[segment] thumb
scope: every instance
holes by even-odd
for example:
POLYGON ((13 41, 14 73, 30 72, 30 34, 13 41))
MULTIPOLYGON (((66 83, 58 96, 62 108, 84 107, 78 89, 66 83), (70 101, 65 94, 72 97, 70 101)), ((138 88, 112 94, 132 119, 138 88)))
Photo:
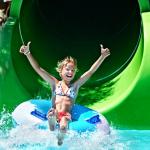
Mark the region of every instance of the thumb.
POLYGON ((103 45, 101 43, 100 45, 101 49, 103 49, 103 45))
POLYGON ((30 40, 27 44, 28 48, 29 47, 31 42, 30 40))

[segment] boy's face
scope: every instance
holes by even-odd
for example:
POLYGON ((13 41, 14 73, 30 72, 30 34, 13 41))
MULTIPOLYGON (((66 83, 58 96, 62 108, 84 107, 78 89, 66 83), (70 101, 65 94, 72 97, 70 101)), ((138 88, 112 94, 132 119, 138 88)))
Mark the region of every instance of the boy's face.
POLYGON ((75 74, 75 67, 73 62, 71 62, 67 63, 67 64, 63 66, 61 73, 61 75, 62 79, 68 82, 69 82, 74 78, 75 74))

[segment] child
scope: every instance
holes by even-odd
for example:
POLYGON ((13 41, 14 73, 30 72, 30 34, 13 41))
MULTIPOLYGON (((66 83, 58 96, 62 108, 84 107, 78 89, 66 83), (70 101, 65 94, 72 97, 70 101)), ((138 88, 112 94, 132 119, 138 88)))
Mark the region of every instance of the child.
POLYGON ((71 57, 67 57, 63 60, 59 62, 58 61, 57 67, 56 69, 59 74, 61 78, 61 81, 57 80, 57 79, 42 68, 39 65, 33 57, 30 51, 29 47, 31 42, 28 42, 27 46, 23 45, 21 46, 20 51, 22 53, 26 56, 34 70, 47 82, 48 82, 51 87, 52 95, 52 107, 49 111, 48 113, 49 123, 49 127, 52 132, 55 128, 56 120, 56 118, 60 126, 60 133, 58 137, 58 145, 61 145, 63 140, 63 136, 66 132, 67 126, 68 126, 68 122, 71 120, 71 116, 70 111, 74 103, 78 93, 79 88, 88 80, 99 67, 105 59, 106 58, 110 55, 110 52, 108 48, 103 48, 103 45, 99 45, 101 46, 101 55, 91 67, 88 71, 87 71, 77 80, 73 83, 71 83, 76 73, 77 69, 77 63, 75 59, 71 57))

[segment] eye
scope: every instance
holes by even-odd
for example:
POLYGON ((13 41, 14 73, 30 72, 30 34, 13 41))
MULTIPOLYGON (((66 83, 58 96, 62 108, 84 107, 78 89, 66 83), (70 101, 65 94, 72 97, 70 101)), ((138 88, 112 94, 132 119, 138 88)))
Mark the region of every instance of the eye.
POLYGON ((66 68, 67 71, 69 71, 69 68, 66 68))

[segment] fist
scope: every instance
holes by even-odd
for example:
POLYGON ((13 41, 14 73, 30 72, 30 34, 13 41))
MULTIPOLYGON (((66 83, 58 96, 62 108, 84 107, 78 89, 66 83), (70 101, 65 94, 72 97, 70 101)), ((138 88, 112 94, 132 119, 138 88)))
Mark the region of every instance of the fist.
POLYGON ((25 54, 25 55, 30 52, 29 47, 31 42, 28 42, 27 45, 22 45, 20 48, 19 52, 25 54))
POLYGON ((102 44, 100 45, 101 49, 101 55, 105 58, 109 56, 110 54, 110 50, 107 48, 103 48, 103 45, 102 44))

